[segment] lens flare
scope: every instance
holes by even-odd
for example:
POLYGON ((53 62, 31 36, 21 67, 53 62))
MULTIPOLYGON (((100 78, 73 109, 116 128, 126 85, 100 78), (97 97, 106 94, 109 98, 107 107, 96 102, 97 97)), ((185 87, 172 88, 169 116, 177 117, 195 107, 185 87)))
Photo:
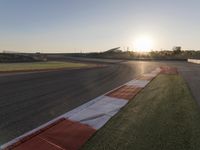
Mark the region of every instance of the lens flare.
POLYGON ((147 36, 140 36, 142 37, 136 38, 136 40, 134 42, 134 50, 138 52, 148 52, 152 50, 153 46, 153 39, 147 36))

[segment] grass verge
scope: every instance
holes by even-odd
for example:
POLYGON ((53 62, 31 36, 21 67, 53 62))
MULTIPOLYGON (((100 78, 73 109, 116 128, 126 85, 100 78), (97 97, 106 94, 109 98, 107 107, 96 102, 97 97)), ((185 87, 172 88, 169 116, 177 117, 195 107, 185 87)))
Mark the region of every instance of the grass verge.
POLYGON ((15 71, 13 72, 18 71, 25 71, 42 70, 47 70, 56 69, 73 68, 77 68, 86 67, 90 66, 87 64, 79 63, 65 62, 53 61, 49 61, 47 62, 39 62, 23 63, 0 63, 0 72, 10 72, 15 71))
POLYGON ((190 92, 181 76, 177 75, 160 75, 155 79, 130 102, 100 130, 84 145, 83 149, 86 150, 200 150, 200 112, 199 107, 196 102, 191 95, 190 92))

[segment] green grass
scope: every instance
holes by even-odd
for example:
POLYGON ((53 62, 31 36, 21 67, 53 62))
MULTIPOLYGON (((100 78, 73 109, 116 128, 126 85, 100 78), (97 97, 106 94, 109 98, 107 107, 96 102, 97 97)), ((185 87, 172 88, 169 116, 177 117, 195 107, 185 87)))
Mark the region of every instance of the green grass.
POLYGON ((37 70, 54 69, 71 68, 75 68, 86 67, 89 65, 80 63, 65 62, 53 61, 49 61, 47 62, 40 62, 24 63, 0 63, 0 72, 15 71, 26 71, 37 70))
POLYGON ((89 140, 83 148, 85 150, 200 150, 200 112, 199 107, 196 102, 191 95, 189 90, 186 85, 183 79, 178 75, 160 75, 154 80, 143 90, 126 106, 115 116, 100 130, 89 140))

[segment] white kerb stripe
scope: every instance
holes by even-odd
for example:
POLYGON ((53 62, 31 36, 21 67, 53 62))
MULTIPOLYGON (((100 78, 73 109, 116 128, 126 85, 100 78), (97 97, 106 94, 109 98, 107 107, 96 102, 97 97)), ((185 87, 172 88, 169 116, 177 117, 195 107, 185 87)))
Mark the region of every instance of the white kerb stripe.
POLYGON ((131 86, 143 88, 151 81, 145 80, 133 80, 127 83, 126 84, 126 85, 131 86))

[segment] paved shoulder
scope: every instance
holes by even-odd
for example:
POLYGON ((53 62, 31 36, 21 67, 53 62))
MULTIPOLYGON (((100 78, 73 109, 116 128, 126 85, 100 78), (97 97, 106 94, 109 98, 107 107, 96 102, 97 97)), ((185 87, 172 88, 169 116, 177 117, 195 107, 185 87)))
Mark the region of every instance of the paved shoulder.
POLYGON ((194 97, 197 101, 200 106, 200 88, 199 90, 200 86, 200 65, 196 64, 184 63, 186 64, 183 64, 177 65, 179 69, 179 71, 182 75, 186 81, 194 97))

